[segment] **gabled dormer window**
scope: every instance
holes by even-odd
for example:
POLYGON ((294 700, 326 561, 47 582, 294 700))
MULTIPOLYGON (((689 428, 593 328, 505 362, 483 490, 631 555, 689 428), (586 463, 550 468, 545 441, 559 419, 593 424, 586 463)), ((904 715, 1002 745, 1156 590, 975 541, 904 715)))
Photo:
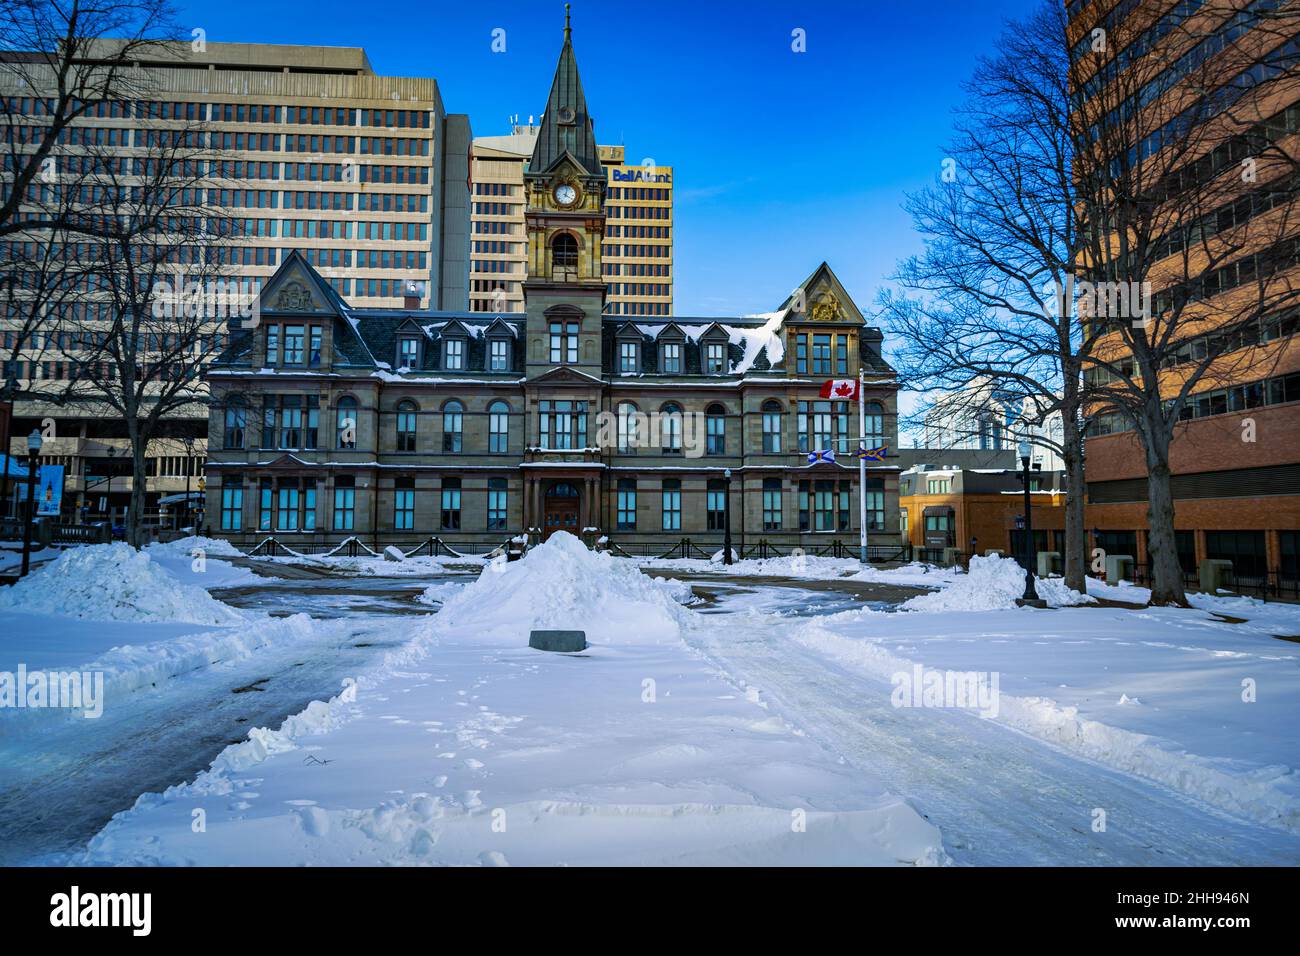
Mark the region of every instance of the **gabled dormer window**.
POLYGON ((727 343, 719 341, 708 341, 703 344, 703 369, 706 374, 723 374, 727 369, 727 343))
POLYGON ((442 369, 449 371, 461 371, 466 369, 467 341, 462 337, 450 337, 443 340, 443 356, 442 369))
POLYGON ((624 375, 635 374, 641 372, 640 343, 633 339, 623 339, 618 342, 618 373, 624 375))
POLYGON ((683 370, 683 343, 677 339, 668 341, 661 341, 659 345, 659 371, 663 374, 680 374, 683 370))
POLYGON ((416 335, 400 336, 398 343, 397 369, 416 369, 420 367, 420 340, 416 335))
POLYGON ((511 366, 510 340, 502 336, 496 336, 488 338, 488 371, 509 371, 511 366))

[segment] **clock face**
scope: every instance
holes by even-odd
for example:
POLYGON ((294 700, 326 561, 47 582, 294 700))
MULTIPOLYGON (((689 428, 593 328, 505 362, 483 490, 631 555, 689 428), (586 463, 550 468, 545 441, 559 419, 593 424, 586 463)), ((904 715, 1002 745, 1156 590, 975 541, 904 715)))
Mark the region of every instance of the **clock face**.
POLYGON ((554 197, 558 204, 565 206, 571 205, 576 201, 577 197, 576 189, 571 184, 562 184, 554 189, 554 197))

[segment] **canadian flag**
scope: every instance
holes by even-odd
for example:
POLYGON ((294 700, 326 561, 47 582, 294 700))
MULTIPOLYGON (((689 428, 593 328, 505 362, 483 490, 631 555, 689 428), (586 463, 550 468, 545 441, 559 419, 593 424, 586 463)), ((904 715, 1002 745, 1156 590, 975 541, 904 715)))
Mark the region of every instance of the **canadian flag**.
POLYGON ((857 400, 858 396, 859 382, 855 380, 831 380, 824 383, 820 390, 820 397, 847 400, 857 400))

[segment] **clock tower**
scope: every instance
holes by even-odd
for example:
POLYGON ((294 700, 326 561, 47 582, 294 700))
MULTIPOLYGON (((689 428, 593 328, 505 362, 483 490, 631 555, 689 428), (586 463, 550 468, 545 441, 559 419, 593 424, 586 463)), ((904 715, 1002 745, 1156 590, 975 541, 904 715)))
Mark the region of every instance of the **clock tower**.
POLYGON ((601 322, 606 286, 601 264, 606 176, 599 160, 596 141, 574 55, 568 9, 566 4, 564 39, 550 93, 524 179, 528 249, 528 274, 524 283, 528 344, 527 372, 530 379, 562 365, 598 378, 601 374, 601 322))

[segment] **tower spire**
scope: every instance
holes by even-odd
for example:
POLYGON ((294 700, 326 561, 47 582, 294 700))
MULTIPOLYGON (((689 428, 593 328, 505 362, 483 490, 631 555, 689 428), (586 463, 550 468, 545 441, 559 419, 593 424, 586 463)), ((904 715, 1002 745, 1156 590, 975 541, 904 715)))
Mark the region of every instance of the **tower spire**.
POLYGON ((564 37, 551 89, 531 158, 529 169, 536 173, 548 172, 556 161, 566 153, 592 176, 603 177, 591 119, 588 113, 571 39, 571 6, 566 2, 564 37))

